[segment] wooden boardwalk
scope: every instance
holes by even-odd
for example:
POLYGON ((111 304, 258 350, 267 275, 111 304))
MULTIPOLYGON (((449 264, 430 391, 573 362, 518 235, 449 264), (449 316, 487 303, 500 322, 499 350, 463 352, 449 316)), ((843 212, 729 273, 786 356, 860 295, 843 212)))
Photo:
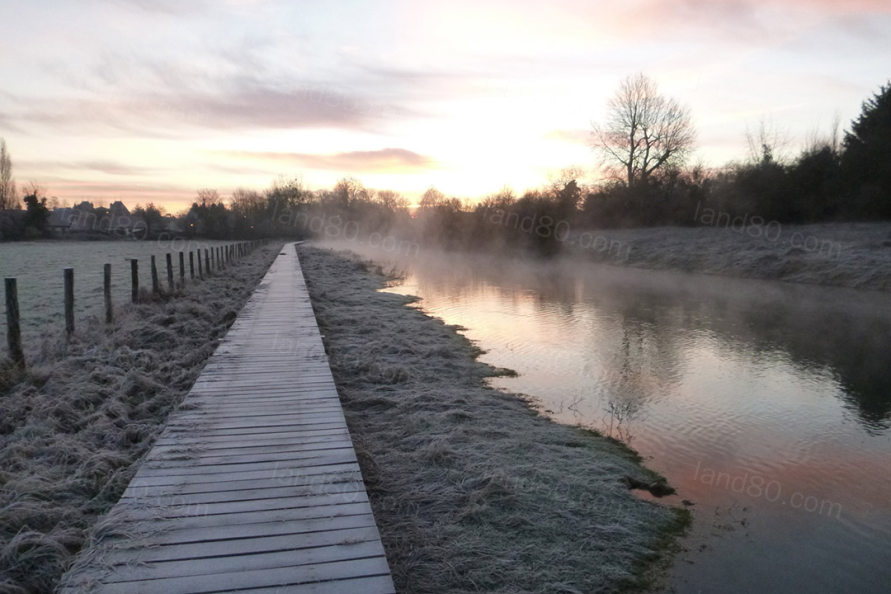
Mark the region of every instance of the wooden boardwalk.
POLYGON ((395 591, 293 244, 286 245, 241 313, 132 480, 126 492, 102 524, 101 535, 63 579, 59 592, 172 593, 237 591, 279 593, 382 593, 395 591))

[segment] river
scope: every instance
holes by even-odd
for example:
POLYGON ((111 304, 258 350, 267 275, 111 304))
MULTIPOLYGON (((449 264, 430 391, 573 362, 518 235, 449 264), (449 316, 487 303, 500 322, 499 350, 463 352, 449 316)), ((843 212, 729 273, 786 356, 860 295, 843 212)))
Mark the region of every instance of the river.
POLYGON ((426 253, 402 258, 353 246, 357 251, 405 274, 403 282, 386 290, 420 296, 418 307, 450 324, 462 325, 464 333, 486 351, 483 361, 515 370, 519 376, 492 379, 496 387, 527 395, 541 411, 559 421, 591 427, 625 441, 645 458, 645 464, 665 476, 678 493, 660 500, 671 505, 691 505, 695 522, 670 570, 665 592, 888 592, 891 573, 891 303, 887 294, 770 282, 616 268, 576 261, 540 262, 426 253))

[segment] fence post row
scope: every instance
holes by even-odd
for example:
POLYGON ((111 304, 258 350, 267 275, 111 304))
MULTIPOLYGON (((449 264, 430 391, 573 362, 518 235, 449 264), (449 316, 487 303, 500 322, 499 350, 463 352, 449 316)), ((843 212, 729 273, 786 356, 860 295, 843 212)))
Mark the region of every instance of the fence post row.
MULTIPOLYGON (((202 248, 189 252, 189 276, 192 281, 196 278, 195 261, 197 253, 197 274, 199 279, 203 280, 205 275, 210 276, 212 270, 221 270, 249 253, 261 243, 258 239, 245 242, 239 242, 228 245, 204 248, 203 261, 202 266, 202 248)), ((14 363, 24 369, 25 361, 21 340, 20 312, 17 291, 17 278, 5 278, 5 290, 8 356, 14 363)), ((64 268, 64 309, 66 334, 69 338, 75 331, 74 308, 74 268, 64 268)), ((103 292, 106 324, 111 324, 115 321, 112 294, 111 264, 106 262, 103 266, 103 292)), ((130 258, 131 299, 132 303, 139 303, 139 268, 138 259, 130 258)), ((156 258, 153 254, 150 258, 152 290, 155 295, 161 294, 156 258)), ((166 259, 168 287, 172 292, 175 288, 172 257, 171 253, 166 253, 166 259)), ((185 256, 183 251, 178 251, 180 285, 185 287, 185 256)))

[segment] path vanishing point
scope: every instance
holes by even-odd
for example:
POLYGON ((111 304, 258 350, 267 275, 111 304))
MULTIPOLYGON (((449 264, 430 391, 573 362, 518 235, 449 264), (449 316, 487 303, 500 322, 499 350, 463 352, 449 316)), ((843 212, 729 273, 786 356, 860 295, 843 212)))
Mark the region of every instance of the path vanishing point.
POLYGON ((294 245, 284 247, 152 448, 117 504, 99 524, 96 541, 82 551, 72 569, 63 577, 59 592, 172 593, 226 592, 277 593, 394 593, 391 576, 309 298, 294 245))

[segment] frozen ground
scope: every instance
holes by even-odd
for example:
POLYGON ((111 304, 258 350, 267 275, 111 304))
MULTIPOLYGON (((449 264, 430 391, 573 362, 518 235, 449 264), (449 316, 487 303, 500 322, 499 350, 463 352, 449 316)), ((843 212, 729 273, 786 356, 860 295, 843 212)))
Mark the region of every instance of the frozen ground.
POLYGON ((573 234, 566 242, 569 251, 606 263, 653 269, 672 269, 711 274, 838 286, 884 291, 891 291, 891 223, 864 223, 782 226, 778 224, 753 225, 750 220, 715 220, 715 226, 692 228, 672 227, 590 231, 573 234))
POLYGON ((191 387, 206 361, 279 251, 280 244, 271 244, 248 255, 240 263, 186 288, 171 299, 120 308, 112 331, 101 324, 83 324, 68 345, 54 332, 46 336, 39 355, 32 354, 26 377, 17 377, 0 366, 0 589, 0 593, 49 593, 66 565, 81 546, 88 528, 117 501, 136 469, 137 461, 150 447, 169 414, 191 387))
POLYGON ((519 397, 488 388, 483 381, 496 370, 475 360, 476 349, 453 328, 408 306, 409 298, 379 291, 386 279, 353 258, 301 245, 300 259, 397 588, 401 593, 522 592, 609 592, 640 581, 642 566, 664 547, 686 514, 634 497, 628 489, 629 477, 649 483, 658 477, 640 466, 631 451, 582 429, 554 423, 536 414, 519 397))

